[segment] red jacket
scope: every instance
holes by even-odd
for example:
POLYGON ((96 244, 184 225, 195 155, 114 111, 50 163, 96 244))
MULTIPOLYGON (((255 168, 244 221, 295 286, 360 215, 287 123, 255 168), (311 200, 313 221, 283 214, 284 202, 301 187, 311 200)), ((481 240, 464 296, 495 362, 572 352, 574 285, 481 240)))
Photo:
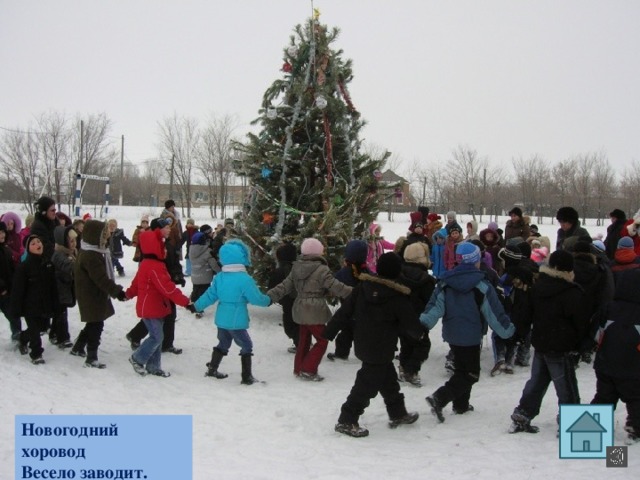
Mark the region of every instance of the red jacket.
POLYGON ((126 293, 127 298, 137 297, 136 310, 138 317, 149 319, 160 319, 171 313, 171 306, 169 300, 180 306, 186 306, 190 301, 172 281, 164 261, 165 253, 164 240, 160 229, 152 231, 145 231, 140 234, 139 241, 143 257, 136 275, 126 293))

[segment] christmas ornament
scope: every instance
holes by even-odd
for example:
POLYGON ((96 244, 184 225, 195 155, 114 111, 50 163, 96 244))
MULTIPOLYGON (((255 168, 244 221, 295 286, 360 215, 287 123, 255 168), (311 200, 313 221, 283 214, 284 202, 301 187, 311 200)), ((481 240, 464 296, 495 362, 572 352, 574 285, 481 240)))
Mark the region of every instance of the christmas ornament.
POLYGON ((268 108, 266 114, 267 118, 274 120, 277 116, 277 109, 272 107, 270 108, 268 108))
POLYGON ((379 170, 375 170, 373 173, 374 178, 378 181, 382 179, 382 172, 379 170))
POLYGON ((315 103, 318 108, 322 109, 326 108, 327 104, 328 104, 326 99, 321 95, 318 95, 316 98, 315 103))
POLYGON ((266 225, 271 225, 274 221, 275 217, 273 214, 266 212, 262 214, 262 223, 266 225))
POLYGON ((287 72, 285 73, 290 73, 292 70, 292 66, 289 62, 285 62, 282 67, 282 71, 287 72))
POLYGON ((296 57, 298 53, 298 49, 296 46, 292 45, 287 48, 287 52, 289 56, 294 57, 296 57))
POLYGON ((265 166, 266 167, 263 167, 261 172, 262 178, 266 178, 265 179, 270 177, 272 173, 272 170, 265 166))

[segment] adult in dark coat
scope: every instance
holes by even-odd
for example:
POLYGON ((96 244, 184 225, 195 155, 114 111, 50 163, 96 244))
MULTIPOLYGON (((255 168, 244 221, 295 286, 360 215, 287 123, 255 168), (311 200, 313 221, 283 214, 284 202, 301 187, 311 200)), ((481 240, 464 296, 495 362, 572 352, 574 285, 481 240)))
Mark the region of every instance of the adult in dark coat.
POLYGON ((571 250, 574 243, 583 235, 590 236, 588 231, 584 228, 580 226, 579 214, 573 207, 562 207, 557 211, 556 218, 560 225, 560 227, 557 232, 556 250, 566 249, 571 250))
POLYGON ((604 241, 607 257, 612 260, 614 259, 614 255, 617 248, 618 241, 622 235, 622 231, 627 221, 626 214, 621 209, 615 209, 609 213, 611 223, 607 228, 607 235, 604 241))
POLYGON ((107 223, 96 220, 87 220, 83 232, 82 247, 74 266, 74 285, 81 321, 86 324, 72 347, 71 354, 78 356, 85 356, 86 346, 86 357, 85 366, 104 369, 104 364, 98 362, 98 350, 105 320, 114 315, 115 312, 110 298, 116 298, 121 301, 127 300, 122 286, 115 283, 108 245, 109 231, 107 223))
POLYGON ((49 260, 53 254, 55 246, 54 230, 60 223, 56 215, 56 205, 54 200, 49 197, 43 196, 36 201, 35 208, 34 219, 30 227, 30 234, 40 237, 44 247, 44 257, 49 260))
POLYGON ((58 301, 54 267, 50 260, 44 256, 44 246, 42 241, 38 236, 31 234, 25 243, 27 254, 26 260, 17 266, 12 284, 10 312, 15 317, 24 317, 27 325, 27 330, 20 333, 20 349, 23 354, 27 353, 27 343, 30 350, 29 354, 32 361, 35 365, 44 363, 42 356, 43 350, 40 332, 46 330, 49 320, 59 308, 58 301))
POLYGON ((625 401, 627 408, 627 416, 625 428, 631 440, 638 440, 640 436, 640 357, 638 350, 640 343, 640 291, 637 287, 640 283, 640 269, 623 271, 616 286, 614 300, 603 308, 595 318, 595 322, 598 327, 598 347, 594 364, 596 376, 596 393, 591 404, 613 404, 615 408, 619 400, 625 401))
POLYGON ((359 418, 375 396, 380 393, 384 400, 392 429, 400 425, 416 422, 419 414, 407 412, 393 363, 399 335, 403 333, 417 341, 423 336, 423 329, 418 321, 418 315, 411 306, 409 298, 410 289, 395 281, 401 273, 401 260, 397 254, 391 252, 381 255, 377 263, 377 277, 366 274, 359 275, 361 282, 345 300, 325 328, 323 336, 332 340, 344 325, 352 324, 354 332, 354 348, 356 357, 362 361, 362 366, 357 374, 355 382, 341 410, 335 430, 348 435, 359 437, 368 435, 368 430, 358 425, 359 418))
POLYGON ((508 212, 510 219, 506 222, 504 237, 506 241, 512 238, 520 237, 525 240, 530 237, 531 234, 529 224, 523 216, 522 210, 518 207, 515 207, 508 212))

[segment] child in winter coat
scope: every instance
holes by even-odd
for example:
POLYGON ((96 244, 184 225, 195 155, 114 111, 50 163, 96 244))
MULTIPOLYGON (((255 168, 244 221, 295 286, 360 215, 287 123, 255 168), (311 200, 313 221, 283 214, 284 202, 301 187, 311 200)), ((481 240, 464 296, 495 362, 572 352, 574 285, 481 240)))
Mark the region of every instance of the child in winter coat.
POLYGON ((72 226, 57 226, 54 231, 54 236, 56 243, 52 258, 52 262, 55 268, 55 275, 60 306, 60 310, 53 317, 49 337, 51 341, 61 349, 70 348, 73 344, 70 339, 68 320, 68 308, 76 305, 73 274, 76 257, 76 243, 77 235, 72 226))
POLYGON ((20 259, 24 251, 22 240, 19 233, 22 228, 22 223, 20 218, 15 212, 7 212, 0 217, 0 221, 4 222, 6 226, 6 234, 5 245, 11 250, 13 262, 17 265, 20 261, 20 259))
POLYGON ((74 266, 74 286, 81 320, 85 325, 76 340, 70 352, 74 356, 86 357, 85 367, 100 368, 105 368, 106 364, 98 362, 98 350, 104 325, 104 321, 115 313, 110 298, 116 298, 120 301, 125 301, 126 297, 122 287, 114 282, 113 267, 109 251, 108 242, 110 231, 107 223, 96 220, 87 220, 83 232, 82 246, 74 266))
POLYGON ((367 241, 368 247, 366 265, 369 271, 375 274, 376 272, 376 264, 379 257, 383 254, 385 250, 393 250, 395 246, 394 244, 386 240, 380 236, 381 230, 381 226, 375 223, 371 223, 369 227, 369 235, 367 241))
MULTIPOLYGON (((205 224, 200 227, 200 231, 193 236, 188 253, 191 260, 191 270, 192 274, 191 279, 193 285, 193 289, 190 298, 192 302, 197 301, 210 285, 213 279, 214 275, 220 271, 220 266, 213 255, 210 243, 213 235, 213 230, 210 225, 205 224)), ((196 318, 201 318, 201 314, 196 314, 196 318)))
POLYGON ((594 318, 594 322, 598 329, 597 338, 598 346, 594 364, 596 376, 596 393, 591 404, 613 404, 615 408, 619 400, 626 402, 627 412, 625 428, 631 441, 640 441, 640 359, 639 353, 640 347, 640 292, 637 287, 640 283, 640 270, 635 269, 621 272, 616 287, 614 300, 605 306, 594 318))
MULTIPOLYGON (((278 267, 270 274, 268 281, 268 289, 273 288, 284 280, 290 273, 294 262, 297 256, 296 247, 290 243, 286 243, 277 248, 276 253, 276 259, 278 263, 278 267)), ((282 323, 285 334, 293 341, 293 346, 288 349, 291 354, 296 352, 299 339, 299 326, 293 320, 293 315, 292 311, 295 294, 292 293, 281 298, 279 302, 282 308, 282 323)), ((365 256, 366 254, 366 245, 365 247, 365 256)))
POLYGON ((6 233, 6 225, 0 221, 0 310, 5 316, 9 322, 12 340, 18 343, 21 330, 21 322, 20 317, 14 317, 10 310, 11 287, 15 271, 15 265, 13 261, 11 250, 4 244, 6 233))
POLYGON ((449 271, 457 266, 456 257, 456 249, 459 243, 463 242, 462 235, 462 231, 460 227, 454 225, 449 228, 449 234, 445 242, 444 260, 444 264, 445 270, 449 271))
POLYGON ((119 278, 125 276, 124 269, 119 260, 124 257, 122 245, 132 246, 132 242, 125 236, 122 229, 117 228, 117 219, 110 219, 108 222, 108 227, 110 232, 109 243, 109 248, 113 265, 113 267, 117 270, 119 278))
MULTIPOLYGON (((345 254, 344 265, 335 275, 336 279, 349 286, 354 287, 360 283, 360 276, 364 273, 370 273, 364 261, 367 253, 367 245, 364 241, 358 240, 350 240, 345 247, 345 254)), ((336 359, 347 360, 349 356, 350 351, 353 340, 353 329, 346 325, 340 332, 335 340, 335 352, 327 354, 327 358, 332 361, 336 359)))
POLYGON ((219 301, 215 316, 215 323, 218 329, 218 344, 213 350, 211 360, 208 365, 208 370, 205 375, 219 379, 225 379, 228 375, 218 371, 222 358, 226 356, 233 341, 239 346, 242 366, 241 383, 247 385, 251 385, 258 381, 252 376, 252 366, 253 344, 248 332, 249 322, 248 304, 266 307, 271 304, 271 300, 268 296, 261 293, 255 281, 246 271, 246 267, 251 266, 250 252, 248 246, 238 239, 228 239, 219 250, 219 258, 223 268, 220 273, 216 274, 211 285, 199 299, 194 303, 195 311, 200 312, 219 301))
POLYGON ((133 260, 135 262, 141 262, 141 253, 139 243, 139 235, 143 232, 149 230, 149 216, 144 214, 141 218, 140 225, 136 226, 136 229, 135 229, 131 239, 131 246, 135 248, 133 260))
POLYGON ((395 428, 401 425, 414 423, 419 417, 417 412, 408 413, 405 405, 404 396, 401 392, 393 362, 399 335, 403 334, 418 342, 424 333, 409 299, 410 289, 396 281, 401 272, 402 264, 400 257, 393 252, 383 254, 379 259, 377 266, 378 277, 365 274, 360 275, 361 282, 345 300, 326 327, 323 334, 328 339, 334 338, 338 330, 351 323, 354 333, 355 354, 363 362, 351 391, 341 409, 334 431, 355 437, 363 437, 368 435, 368 430, 359 425, 359 419, 370 402, 379 392, 383 397, 389 418, 389 427, 395 428))
POLYGON ((33 365, 44 364, 42 343, 40 333, 45 329, 48 321, 59 308, 58 301, 54 268, 53 264, 44 255, 44 244, 38 236, 31 235, 27 238, 26 245, 27 255, 25 261, 17 266, 12 285, 11 298, 11 314, 15 317, 24 317, 28 328, 20 334, 20 351, 24 354, 28 353, 27 344, 30 350, 29 354, 33 365))
POLYGON ((466 223, 467 234, 464 239, 464 241, 470 241, 475 240, 480 238, 478 234, 478 225, 477 221, 473 220, 471 220, 466 223))
POLYGON ((187 219, 185 230, 182 233, 182 245, 185 245, 186 249, 185 262, 185 276, 191 276, 192 268, 191 261, 189 255, 189 248, 191 245, 193 236, 199 231, 199 227, 196 226, 194 220, 190 218, 187 219))
POLYGON ((166 255, 165 240, 169 233, 168 229, 158 229, 141 233, 139 239, 142 255, 140 266, 130 286, 126 291, 126 298, 137 297, 136 308, 136 313, 142 320, 150 333, 128 359, 136 372, 141 375, 149 374, 166 378, 171 374, 161 368, 161 357, 163 338, 163 327, 164 317, 171 313, 171 306, 167 300, 186 308, 190 305, 189 311, 195 311, 189 300, 172 281, 164 261, 166 255))
POLYGON ((317 374, 318 366, 327 348, 327 340, 321 335, 325 325, 331 319, 331 312, 324 297, 328 295, 344 298, 349 295, 352 289, 335 278, 331 273, 323 256, 324 246, 320 241, 314 238, 308 238, 302 241, 301 250, 302 255, 293 265, 291 272, 283 282, 271 289, 267 293, 273 302, 277 302, 286 295, 295 292, 296 296, 293 307, 293 319, 300 327, 300 337, 294 363, 294 374, 303 380, 320 381, 325 378, 317 374), (311 348, 311 340, 312 336, 316 341, 315 345, 311 348))
POLYGON ((431 255, 431 260, 433 276, 438 279, 446 272, 444 260, 445 250, 445 243, 447 236, 446 228, 442 228, 433 235, 433 245, 431 255))

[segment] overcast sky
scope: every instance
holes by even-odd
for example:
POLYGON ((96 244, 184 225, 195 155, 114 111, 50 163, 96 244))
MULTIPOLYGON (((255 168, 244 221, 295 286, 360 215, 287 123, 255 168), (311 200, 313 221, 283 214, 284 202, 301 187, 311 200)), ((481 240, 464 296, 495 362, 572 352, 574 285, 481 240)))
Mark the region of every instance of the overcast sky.
MULTIPOLYGON (((427 165, 447 160, 458 145, 470 146, 497 165, 538 154, 554 163, 580 153, 604 151, 618 173, 640 156, 640 1, 634 0, 465 0, 315 0, 313 5, 321 10, 320 22, 342 29, 335 46, 344 50, 344 57, 353 59, 355 79, 349 86, 353 103, 368 123, 362 134, 367 141, 390 150, 407 164, 417 159, 427 165)), ((104 113, 114 122, 113 137, 124 135, 127 159, 135 163, 155 156, 159 121, 175 114, 206 120, 211 113, 237 115, 241 137, 257 114, 263 93, 275 78, 281 77, 282 53, 295 25, 306 21, 312 12, 310 0, 0 0, 0 128, 26 127, 35 116, 52 109, 70 115, 104 113)))

